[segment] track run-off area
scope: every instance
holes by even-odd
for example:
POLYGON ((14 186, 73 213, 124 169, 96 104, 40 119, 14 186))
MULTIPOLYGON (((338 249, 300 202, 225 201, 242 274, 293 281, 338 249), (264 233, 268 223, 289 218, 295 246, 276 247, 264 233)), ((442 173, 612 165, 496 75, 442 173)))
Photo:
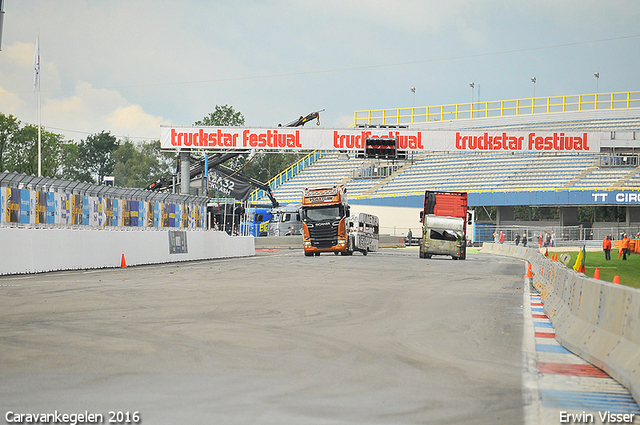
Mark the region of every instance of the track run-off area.
POLYGON ((489 254, 469 254, 466 261, 454 261, 447 257, 420 259, 415 248, 399 248, 363 255, 305 257, 301 249, 260 251, 253 257, 123 268, 0 277, 0 405, 3 423, 12 423, 10 413, 78 413, 101 414, 107 424, 111 412, 135 413, 143 424, 525 424, 562 424, 562 413, 592 413, 599 424, 598 412, 640 413, 637 406, 621 386, 571 354, 553 347, 552 329, 538 309, 539 300, 524 283, 525 262, 489 254), (578 370, 573 376, 565 370, 578 370))

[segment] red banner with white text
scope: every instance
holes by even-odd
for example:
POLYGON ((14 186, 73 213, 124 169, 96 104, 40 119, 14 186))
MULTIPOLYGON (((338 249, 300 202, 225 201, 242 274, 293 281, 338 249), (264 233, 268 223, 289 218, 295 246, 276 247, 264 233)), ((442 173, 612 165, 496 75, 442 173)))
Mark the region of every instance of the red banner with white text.
POLYGON ((278 128, 209 127, 162 127, 161 128, 161 145, 163 149, 226 150, 266 149, 271 150, 313 150, 364 151, 365 141, 372 139, 397 139, 397 150, 416 151, 454 151, 487 152, 509 151, 522 152, 599 152, 601 140, 605 137, 605 133, 593 132, 525 131, 425 131, 405 129, 322 129, 278 128))

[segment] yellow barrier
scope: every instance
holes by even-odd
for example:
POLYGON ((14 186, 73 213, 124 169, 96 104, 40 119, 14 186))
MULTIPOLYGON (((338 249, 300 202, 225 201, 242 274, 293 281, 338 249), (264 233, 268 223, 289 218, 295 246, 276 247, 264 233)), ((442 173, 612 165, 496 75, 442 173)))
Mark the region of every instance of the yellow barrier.
POLYGON ((431 106, 399 108, 364 110, 359 110, 354 112, 354 126, 379 124, 386 125, 395 125, 479 118, 512 116, 538 114, 545 114, 557 112, 571 112, 614 109, 627 109, 640 107, 640 91, 585 94, 528 98, 453 104, 431 106))

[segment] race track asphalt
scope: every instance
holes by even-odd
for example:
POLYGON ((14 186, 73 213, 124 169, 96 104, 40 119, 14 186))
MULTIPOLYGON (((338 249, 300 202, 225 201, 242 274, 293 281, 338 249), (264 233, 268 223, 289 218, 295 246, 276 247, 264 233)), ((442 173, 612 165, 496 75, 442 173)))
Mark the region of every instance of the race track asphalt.
POLYGON ((0 277, 0 406, 5 422, 7 413, 101 413, 108 424, 109 412, 138 412, 143 424, 511 424, 523 424, 522 362, 524 264, 518 260, 471 253, 465 262, 443 257, 419 260, 416 249, 386 249, 367 255, 305 257, 300 249, 257 253, 256 257, 87 271, 0 277))

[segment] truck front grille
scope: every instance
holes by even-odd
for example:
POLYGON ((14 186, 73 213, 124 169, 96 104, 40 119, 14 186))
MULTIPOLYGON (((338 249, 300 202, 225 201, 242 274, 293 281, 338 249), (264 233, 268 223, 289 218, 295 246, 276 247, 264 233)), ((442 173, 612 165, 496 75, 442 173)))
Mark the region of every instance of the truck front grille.
POLYGON ((312 246, 321 249, 330 248, 333 246, 337 245, 338 237, 338 226, 315 226, 309 229, 309 233, 311 240, 312 246))

